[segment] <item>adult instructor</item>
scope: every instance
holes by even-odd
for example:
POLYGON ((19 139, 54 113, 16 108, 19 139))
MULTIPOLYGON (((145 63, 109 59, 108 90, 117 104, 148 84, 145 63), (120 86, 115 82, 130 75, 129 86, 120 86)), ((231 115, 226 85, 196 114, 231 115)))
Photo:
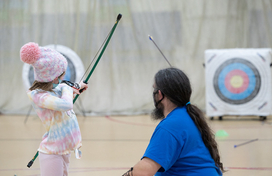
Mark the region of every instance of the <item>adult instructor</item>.
POLYGON ((221 164, 218 148, 212 132, 207 123, 203 114, 200 109, 190 103, 190 99, 192 91, 189 79, 184 72, 176 68, 168 68, 159 71, 155 76, 153 96, 155 107, 152 113, 152 118, 156 120, 161 120, 157 126, 150 140, 150 142, 141 160, 132 168, 123 175, 124 176, 199 176, 221 176, 224 171, 222 162, 221 164))

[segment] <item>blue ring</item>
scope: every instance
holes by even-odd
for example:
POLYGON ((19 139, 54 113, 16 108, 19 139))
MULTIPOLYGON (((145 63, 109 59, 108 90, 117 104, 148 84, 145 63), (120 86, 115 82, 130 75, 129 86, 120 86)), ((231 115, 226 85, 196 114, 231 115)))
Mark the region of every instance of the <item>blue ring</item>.
POLYGON ((66 80, 70 81, 71 77, 71 71, 69 66, 68 65, 65 73, 64 80, 66 80))

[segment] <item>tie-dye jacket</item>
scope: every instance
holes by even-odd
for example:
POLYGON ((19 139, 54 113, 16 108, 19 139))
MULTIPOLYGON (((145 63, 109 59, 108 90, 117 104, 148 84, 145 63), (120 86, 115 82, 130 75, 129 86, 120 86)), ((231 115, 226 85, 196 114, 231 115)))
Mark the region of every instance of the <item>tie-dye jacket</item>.
POLYGON ((41 120, 46 129, 46 132, 43 136, 38 151, 48 154, 55 154, 62 155, 67 154, 82 146, 81 139, 81 135, 77 119, 75 114, 73 110, 73 92, 72 88, 63 84, 59 84, 54 90, 54 92, 44 91, 37 89, 32 91, 28 91, 27 93, 37 114, 41 120))

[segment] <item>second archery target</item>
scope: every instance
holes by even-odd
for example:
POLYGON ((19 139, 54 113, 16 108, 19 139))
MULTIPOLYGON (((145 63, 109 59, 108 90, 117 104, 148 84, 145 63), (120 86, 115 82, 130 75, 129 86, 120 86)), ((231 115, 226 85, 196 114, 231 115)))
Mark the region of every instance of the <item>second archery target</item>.
POLYGON ((270 69, 271 55, 271 49, 224 49, 222 50, 206 50, 205 53, 206 89, 206 106, 207 116, 237 115, 264 115, 266 116, 270 114, 271 104, 271 73, 270 69))

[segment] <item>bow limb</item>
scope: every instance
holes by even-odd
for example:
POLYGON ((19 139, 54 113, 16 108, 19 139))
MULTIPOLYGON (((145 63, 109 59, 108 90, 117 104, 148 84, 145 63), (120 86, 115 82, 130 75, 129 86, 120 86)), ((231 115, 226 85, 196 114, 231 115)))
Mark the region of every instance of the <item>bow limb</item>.
MULTIPOLYGON (((97 65, 101 58, 111 38, 113 34, 118 23, 122 16, 120 13, 117 17, 117 19, 112 29, 111 30, 111 31, 107 40, 105 43, 105 44, 98 57, 98 58, 95 63, 87 77, 84 81, 84 83, 88 83, 88 81, 97 65)), ((73 101, 74 104, 75 102, 79 96, 78 94, 77 94, 73 101)))

